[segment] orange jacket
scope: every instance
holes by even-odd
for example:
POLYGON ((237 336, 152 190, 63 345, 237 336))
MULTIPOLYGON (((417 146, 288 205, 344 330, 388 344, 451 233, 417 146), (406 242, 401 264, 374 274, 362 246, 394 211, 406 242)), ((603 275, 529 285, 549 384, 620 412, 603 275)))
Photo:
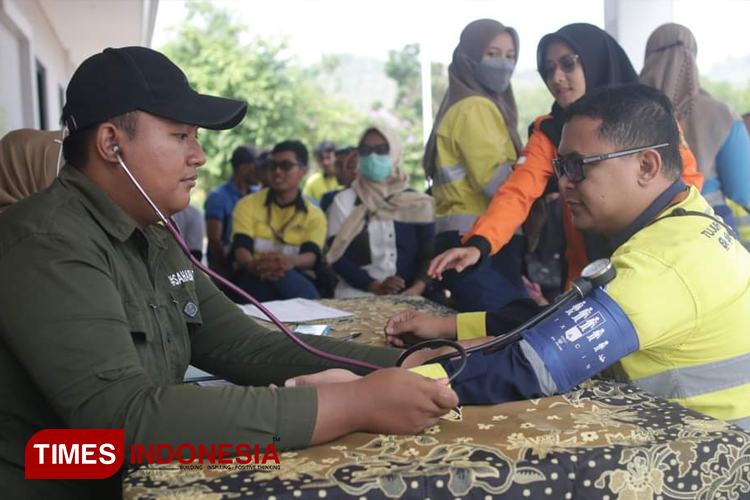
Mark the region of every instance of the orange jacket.
MULTIPOLYGON (((481 236, 489 242, 491 255, 497 252, 512 238, 515 231, 526 219, 534 201, 542 195, 550 178, 555 175, 553 169, 551 160, 557 157, 557 148, 541 130, 539 125, 550 116, 546 115, 537 118, 534 123, 533 133, 515 165, 513 172, 495 194, 486 212, 478 218, 471 229, 463 238, 464 243, 473 236, 481 236)), ((566 258, 568 266, 568 281, 577 277, 588 262, 586 255, 583 234, 573 227, 571 215, 563 199, 563 220, 566 243, 566 258)), ((704 179, 702 175, 697 169, 697 163, 684 138, 680 127, 680 150, 683 162, 682 180, 702 190, 704 179)))

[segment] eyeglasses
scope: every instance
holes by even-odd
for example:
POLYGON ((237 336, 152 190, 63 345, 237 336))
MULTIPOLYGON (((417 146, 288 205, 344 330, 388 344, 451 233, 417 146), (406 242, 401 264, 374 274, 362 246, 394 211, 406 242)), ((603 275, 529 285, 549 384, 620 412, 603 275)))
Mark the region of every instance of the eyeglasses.
POLYGON ((579 54, 570 53, 561 57, 555 62, 545 62, 542 67, 542 75, 545 79, 550 75, 552 75, 558 66, 564 73, 568 74, 573 72, 578 64, 579 58, 579 54))
POLYGON ((584 166, 590 164, 607 160, 631 155, 651 149, 658 149, 667 147, 670 143, 664 143, 656 145, 636 148, 584 158, 572 158, 566 157, 553 159, 552 161, 555 172, 559 179, 564 175, 572 182, 577 184, 584 180, 585 176, 584 171, 584 166))
POLYGON ((361 156, 366 156, 374 153, 380 155, 387 155, 389 152, 389 145, 386 143, 382 143, 374 146, 360 145, 357 149, 361 156))
POLYGON ((278 162, 273 160, 268 162, 267 166, 270 171, 272 171, 278 168, 285 172, 290 171, 294 167, 299 165, 299 163, 286 160, 278 162))

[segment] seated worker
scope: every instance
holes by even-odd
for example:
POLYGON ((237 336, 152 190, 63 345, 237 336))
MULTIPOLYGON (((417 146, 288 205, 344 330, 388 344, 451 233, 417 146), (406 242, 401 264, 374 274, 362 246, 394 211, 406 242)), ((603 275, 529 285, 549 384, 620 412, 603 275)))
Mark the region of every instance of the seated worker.
MULTIPOLYGON (((24 480, 25 448, 30 438, 41 429, 72 428, 124 429, 125 463, 130 463, 130 445, 192 445, 256 443, 262 448, 271 442, 279 449, 299 448, 328 441, 350 432, 415 433, 429 426, 458 402, 454 392, 440 384, 402 369, 382 369, 358 381, 331 386, 272 389, 267 386, 307 372, 340 365, 303 352, 281 333, 269 331, 248 317, 189 262, 125 172, 125 165, 166 218, 186 208, 200 167, 207 161, 196 137, 198 126, 225 130, 239 123, 246 113, 246 103, 199 94, 190 88, 184 73, 160 53, 141 47, 108 49, 83 61, 68 85, 63 118, 71 134, 64 142, 66 165, 48 189, 9 208, 0 217, 0 469, 3 498, 45 499, 120 498, 122 493, 120 473, 103 480, 24 480), (189 362, 239 385, 217 389, 181 384, 189 362)), ((315 337, 307 342, 328 352, 390 366, 401 352, 315 337)))
POLYGON ((303 195, 308 196, 318 204, 321 202, 323 195, 328 192, 341 189, 342 187, 339 183, 335 174, 335 152, 336 148, 334 143, 329 141, 322 141, 315 147, 314 154, 315 158, 321 170, 312 174, 307 180, 304 187, 303 195))
POLYGON ((245 198, 237 204, 233 217, 232 248, 235 266, 239 271, 234 278, 240 287, 261 301, 297 298, 319 299, 320 295, 312 279, 305 271, 313 273, 319 264, 326 233, 326 219, 321 210, 303 197, 298 185, 307 172, 308 154, 306 147, 300 141, 290 140, 279 143, 273 148, 268 177, 269 187, 245 198))
MULTIPOLYGON (((463 403, 493 403, 546 396, 566 391, 617 362, 612 371, 642 389, 708 415, 750 428, 750 336, 746 335, 750 317, 750 255, 720 221, 696 187, 682 184, 679 135, 669 100, 660 91, 641 85, 601 89, 587 94, 565 111, 565 123, 555 168, 562 193, 570 207, 576 229, 607 236, 616 248, 610 260, 618 276, 578 304, 564 307, 540 325, 523 333, 523 340, 492 353, 485 351, 471 355, 468 368, 452 384, 463 403), (595 323, 608 311, 616 321, 595 323), (588 361, 581 359, 581 353, 591 354, 588 361)), ((392 343, 402 345, 404 335, 419 339, 440 337, 466 339, 504 333, 508 329, 495 326, 500 318, 493 314, 471 313, 443 319, 411 312, 390 318, 385 331, 392 343)), ((448 374, 453 370, 452 360, 441 364, 448 374)))
POLYGON ((259 176, 257 166, 257 153, 254 145, 248 144, 236 148, 232 154, 231 163, 233 171, 232 176, 227 182, 213 190, 208 196, 204 205, 208 243, 207 257, 210 268, 225 276, 229 276, 231 271, 229 255, 232 231, 232 216, 235 206, 244 196, 258 191, 259 176))
POLYGON ((320 207, 326 213, 335 196, 344 189, 351 187, 352 183, 358 176, 358 156, 357 149, 351 146, 344 146, 336 150, 334 162, 336 179, 342 188, 325 193, 321 199, 320 207))
POLYGON ((258 156, 256 160, 258 176, 258 178, 260 185, 260 190, 269 186, 268 176, 269 178, 269 168, 271 160, 271 150, 263 150, 258 156))
POLYGON ((358 145, 360 175, 350 187, 337 195, 328 211, 328 235, 330 248, 326 256, 327 263, 331 264, 339 278, 334 294, 335 298, 344 298, 394 294, 421 295, 429 282, 426 272, 432 254, 435 231, 435 206, 432 197, 409 189, 408 175, 400 169, 401 142, 398 136, 385 126, 366 128, 358 145))
POLYGON ((202 261, 204 240, 206 235, 205 221, 203 215, 199 209, 189 204, 185 209, 177 213, 172 217, 172 221, 176 224, 191 253, 198 261, 202 261))

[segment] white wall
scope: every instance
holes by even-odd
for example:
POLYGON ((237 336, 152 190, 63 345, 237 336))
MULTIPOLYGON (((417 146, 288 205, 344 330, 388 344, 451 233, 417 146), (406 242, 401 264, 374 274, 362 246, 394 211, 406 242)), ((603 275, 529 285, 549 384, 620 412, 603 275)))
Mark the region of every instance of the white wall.
POLYGON ((605 0, 604 4, 605 14, 605 28, 621 45, 629 57, 636 71, 640 72, 644 64, 646 42, 651 33, 658 27, 673 20, 674 0, 605 0))
POLYGON ((0 79, 0 138, 9 131, 24 123, 20 76, 21 60, 21 47, 17 36, 8 29, 4 23, 0 22, 0 61, 2 61, 2 71, 3 75, 0 79))
MULTIPOLYGON (((46 70, 47 128, 51 130, 59 129, 59 121, 62 104, 59 98, 59 86, 65 89, 74 69, 63 43, 58 38, 46 16, 36 0, 6 0, 14 3, 18 11, 32 27, 32 36, 33 56, 46 70)), ((35 107, 33 127, 39 127, 38 113, 35 107)), ((36 103, 35 71, 37 66, 33 65, 34 90, 33 97, 36 103)))

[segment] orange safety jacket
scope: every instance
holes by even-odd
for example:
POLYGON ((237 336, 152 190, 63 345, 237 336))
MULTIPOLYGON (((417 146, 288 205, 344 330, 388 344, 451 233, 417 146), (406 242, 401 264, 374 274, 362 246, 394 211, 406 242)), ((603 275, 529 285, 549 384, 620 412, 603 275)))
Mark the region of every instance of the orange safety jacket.
MULTIPOLYGON (((532 134, 508 178, 495 194, 486 212, 476 220, 469 232, 462 239, 463 243, 477 246, 483 255, 496 253, 511 239, 515 231, 526 219, 535 200, 542 196, 549 179, 555 175, 551 160, 557 157, 557 148, 540 128, 542 122, 551 116, 545 115, 537 118, 534 123, 532 134)), ((585 248, 584 235, 573 227, 571 214, 563 197, 562 208, 564 231, 566 242, 565 255, 568 267, 566 289, 570 281, 578 277, 588 261, 585 248)), ((683 165, 682 179, 687 184, 696 186, 699 190, 703 188, 704 178, 697 168, 697 163, 685 140, 680 127, 680 149, 683 165)))

